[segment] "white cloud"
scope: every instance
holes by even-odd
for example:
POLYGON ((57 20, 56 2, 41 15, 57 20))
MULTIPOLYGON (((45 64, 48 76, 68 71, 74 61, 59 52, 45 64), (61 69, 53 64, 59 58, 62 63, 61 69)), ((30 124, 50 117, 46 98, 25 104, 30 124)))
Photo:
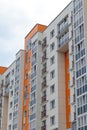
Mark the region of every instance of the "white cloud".
POLYGON ((47 25, 57 16, 60 12, 71 0, 35 0, 0 0, 0 65, 9 65, 12 61, 15 56, 16 52, 20 49, 24 47, 24 38, 26 35, 30 30, 36 23, 39 23, 47 25))

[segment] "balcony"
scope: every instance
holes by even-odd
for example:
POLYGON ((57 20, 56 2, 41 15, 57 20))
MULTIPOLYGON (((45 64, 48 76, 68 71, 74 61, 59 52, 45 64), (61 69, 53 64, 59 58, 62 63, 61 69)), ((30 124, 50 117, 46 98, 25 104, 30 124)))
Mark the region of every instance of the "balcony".
POLYGON ((46 100, 46 96, 45 94, 42 98, 42 102, 43 104, 46 100))
POLYGON ((31 115, 30 116, 30 120, 32 120, 36 118, 36 114, 35 113, 31 115))
POLYGON ((2 107, 2 103, 0 103, 0 107, 2 107))
POLYGON ((73 102, 74 104, 76 100, 75 99, 75 94, 73 94, 73 102))
POLYGON ((4 86, 4 83, 1 83, 1 88, 5 87, 4 86))
POLYGON ((46 116, 46 110, 43 110, 41 113, 41 118, 47 117, 46 116))
POLYGON ((46 130, 46 125, 45 125, 41 127, 41 130, 46 130))
POLYGON ((65 44, 69 42, 69 36, 66 37, 59 40, 59 45, 58 46, 59 48, 63 46, 65 44))
POLYGON ((9 88, 7 86, 4 90, 4 96, 8 96, 9 94, 9 88))
POLYGON ((73 78, 73 86, 75 83, 75 77, 73 76, 72 80, 73 78))
POLYGON ((76 120, 76 113, 74 111, 74 120, 76 120))
POLYGON ((47 67, 44 67, 42 70, 42 75, 47 72, 47 67))
POLYGON ((47 86, 47 81, 45 79, 42 83, 42 89, 46 88, 47 86))
POLYGON ((36 72, 35 72, 31 74, 31 79, 32 79, 36 76, 36 72))
POLYGON ((42 62, 44 62, 47 58, 46 59, 46 55, 45 53, 42 57, 42 62))
POLYGON ((61 37, 61 34, 62 36, 65 32, 69 30, 69 25, 67 21, 63 26, 63 27, 59 29, 58 34, 57 38, 58 36, 58 38, 61 37))
POLYGON ((37 46, 34 46, 32 49, 32 54, 36 52, 37 50, 37 46))
POLYGON ((31 92, 35 91, 36 89, 36 85, 35 85, 31 87, 31 92))
POLYGON ((37 62, 37 60, 35 58, 32 62, 32 66, 36 64, 37 62))
POLYGON ((30 105, 31 106, 35 104, 36 104, 36 99, 32 99, 34 100, 31 100, 30 105))
POLYGON ((47 45, 46 42, 43 42, 42 47, 42 51, 46 46, 47 45))
POLYGON ((4 96, 2 95, 4 94, 0 93, 0 97, 4 96))

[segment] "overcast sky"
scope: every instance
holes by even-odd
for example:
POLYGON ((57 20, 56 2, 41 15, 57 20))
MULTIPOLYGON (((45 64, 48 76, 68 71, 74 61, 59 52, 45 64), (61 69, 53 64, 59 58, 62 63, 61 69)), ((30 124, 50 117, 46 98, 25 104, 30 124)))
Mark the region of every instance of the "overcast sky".
POLYGON ((8 66, 15 60, 15 56, 16 52, 20 49, 23 49, 24 45, 24 38, 26 35, 32 28, 36 23, 38 23, 42 24, 47 25, 60 13, 71 0, 0 0, 0 66, 8 66))

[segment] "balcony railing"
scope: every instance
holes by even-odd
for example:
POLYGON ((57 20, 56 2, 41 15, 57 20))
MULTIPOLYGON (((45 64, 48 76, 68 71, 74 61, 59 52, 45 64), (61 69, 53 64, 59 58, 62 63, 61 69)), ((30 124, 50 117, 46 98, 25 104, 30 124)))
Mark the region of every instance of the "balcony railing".
POLYGON ((47 81, 45 79, 42 83, 42 89, 46 88, 47 86, 47 81))
POLYGON ((2 107, 2 103, 0 103, 0 107, 2 107))
POLYGON ((42 62, 44 62, 47 58, 45 53, 42 57, 42 62))
POLYGON ((63 27, 59 29, 58 36, 59 37, 64 33, 67 31, 68 31, 69 25, 67 21, 63 26, 63 27))
POLYGON ((31 120, 35 119, 36 115, 35 113, 31 115, 30 116, 30 120, 31 120))
POLYGON ((36 85, 35 85, 31 87, 31 92, 35 91, 36 89, 36 85))
POLYGON ((41 118, 47 117, 46 116, 46 110, 43 110, 41 113, 41 118))
POLYGON ((36 46, 32 48, 32 53, 35 53, 37 50, 37 46, 36 46))
POLYGON ((75 103, 75 94, 73 94, 73 103, 75 103))
POLYGON ((76 113, 74 111, 74 120, 76 120, 76 113))
POLYGON ((46 42, 43 42, 42 47, 43 50, 46 46, 47 45, 46 42))
POLYGON ((46 130, 46 125, 45 125, 41 127, 41 130, 46 130))
POLYGON ((37 60, 35 58, 32 62, 32 66, 37 63, 37 60))
POLYGON ((0 97, 4 96, 2 95, 4 94, 0 93, 0 97))
POLYGON ((75 83, 75 77, 73 76, 72 80, 73 78, 73 86, 75 83))
POLYGON ((4 89, 4 95, 8 95, 9 93, 9 88, 8 87, 4 89))
POLYGON ((35 77, 36 76, 36 72, 35 72, 31 74, 31 79, 35 77))
POLYGON ((35 104, 36 104, 36 99, 32 100, 31 99, 30 106, 31 106, 35 104))
POLYGON ((46 96, 45 94, 42 98, 42 102, 43 104, 46 100, 46 96))
POLYGON ((47 67, 44 67, 42 70, 42 76, 45 72, 46 74, 47 68, 47 67))
POLYGON ((4 87, 4 83, 1 83, 1 88, 4 87))

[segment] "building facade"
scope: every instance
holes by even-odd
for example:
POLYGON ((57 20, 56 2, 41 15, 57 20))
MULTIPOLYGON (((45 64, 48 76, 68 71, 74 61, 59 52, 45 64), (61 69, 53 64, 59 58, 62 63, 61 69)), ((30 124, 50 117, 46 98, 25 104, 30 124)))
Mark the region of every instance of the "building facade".
POLYGON ((37 23, 30 32, 25 36, 24 51, 20 50, 16 55, 16 59, 8 68, 0 67, 0 126, 0 130, 87 130, 87 48, 86 42, 87 40, 87 14, 86 16, 87 8, 87 0, 72 0, 48 26, 42 25, 37 23))

